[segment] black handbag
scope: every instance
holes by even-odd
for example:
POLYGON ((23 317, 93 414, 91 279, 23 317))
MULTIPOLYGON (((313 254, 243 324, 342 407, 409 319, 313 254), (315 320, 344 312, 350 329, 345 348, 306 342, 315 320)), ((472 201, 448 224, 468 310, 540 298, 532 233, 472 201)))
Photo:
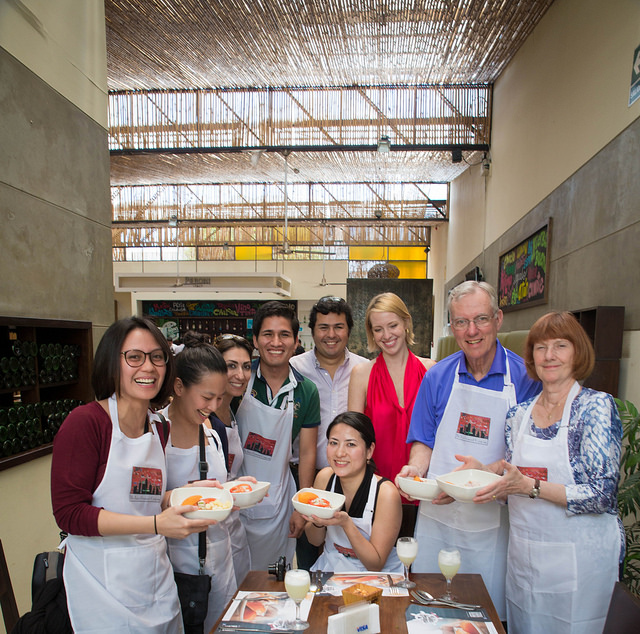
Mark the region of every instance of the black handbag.
MULTIPOLYGON (((204 622, 206 618, 208 609, 209 595, 211 588, 211 577, 203 570, 206 559, 206 531, 199 533, 199 547, 198 551, 199 561, 199 574, 195 575, 177 572, 174 573, 181 607, 185 634, 204 634, 204 622)), ((203 429, 200 425, 199 432, 200 458, 200 480, 207 479, 208 465, 206 461, 203 429)))
MULTIPOLYGON (((32 576, 32 603, 31 610, 20 617, 12 630, 12 634, 32 634, 36 633, 59 634, 73 634, 69 616, 63 578, 64 553, 58 550, 39 553, 35 558, 32 576)), ((66 533, 61 533, 61 538, 66 537, 66 533)))

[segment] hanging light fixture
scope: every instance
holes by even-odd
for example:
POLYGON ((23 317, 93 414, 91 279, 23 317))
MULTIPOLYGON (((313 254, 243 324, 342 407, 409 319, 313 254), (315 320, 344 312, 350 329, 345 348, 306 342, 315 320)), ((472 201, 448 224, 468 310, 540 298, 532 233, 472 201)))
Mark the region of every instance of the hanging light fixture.
POLYGON ((391 149, 391 145, 389 137, 386 135, 382 135, 379 140, 377 147, 377 152, 382 153, 388 153, 391 149))

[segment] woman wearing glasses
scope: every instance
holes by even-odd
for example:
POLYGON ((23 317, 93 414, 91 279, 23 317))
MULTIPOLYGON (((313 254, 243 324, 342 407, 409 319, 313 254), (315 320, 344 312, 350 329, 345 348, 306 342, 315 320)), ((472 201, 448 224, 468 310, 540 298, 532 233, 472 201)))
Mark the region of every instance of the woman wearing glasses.
MULTIPOLYGON (((252 345, 244 338, 234 334, 222 334, 215 339, 215 346, 222 355, 226 365, 227 377, 227 388, 216 413, 225 425, 229 448, 227 469, 231 480, 237 479, 244 457, 233 406, 234 402, 236 410, 239 399, 244 395, 251 373, 251 363, 252 345)), ((228 527, 230 535, 234 568, 237 584, 241 583, 246 575, 251 569, 251 557, 245 529, 238 514, 233 512, 225 521, 228 527)))
MULTIPOLYGON (((373 298, 369 304, 365 316, 365 324, 369 352, 381 352, 374 361, 358 365, 352 370, 349 387, 348 409, 366 414, 372 420, 377 441, 373 457, 379 474, 393 482, 403 466, 409 462, 409 446, 406 442, 414 402, 424 374, 436 363, 430 359, 417 357, 408 349, 414 342, 412 319, 404 302, 394 293, 383 293, 373 298)), ((403 524, 400 534, 413 536, 417 505, 406 503, 403 507, 403 524)))
MULTIPOLYGON (((183 338, 184 349, 175 359, 174 395, 170 405, 160 413, 171 422, 171 430, 166 450, 168 487, 175 488, 200 478, 200 440, 204 445, 208 479, 220 483, 227 482, 226 435, 224 425, 214 414, 219 408, 227 389, 227 368, 222 357, 216 348, 208 343, 204 334, 188 331, 183 338)), ((208 527, 206 534, 206 557, 204 572, 212 578, 207 615, 204 624, 204 631, 209 631, 237 589, 231 553, 231 542, 226 522, 221 522, 208 527)), ((168 553, 174 568, 177 572, 194 575, 199 574, 199 536, 194 535, 182 540, 168 539, 168 553)))
POLYGON ((173 359, 166 339, 152 322, 132 316, 108 327, 98 346, 94 360, 92 384, 97 400, 74 409, 65 420, 54 440, 51 477, 52 507, 58 526, 67 533, 64 578, 70 617, 74 631, 118 631, 179 632, 182 626, 179 603, 171 565, 167 556, 165 537, 182 538, 205 529, 212 521, 185 519, 182 514, 195 507, 168 508, 167 482, 161 425, 149 410, 150 405, 162 405, 167 401, 173 386, 173 359))
MULTIPOLYGON (((551 312, 537 320, 527 335, 524 358, 529 376, 542 382, 542 393, 516 406, 508 412, 505 429, 506 459, 495 462, 488 467, 504 477, 478 492, 473 502, 486 503, 496 499, 508 499, 510 525, 506 583, 508 630, 520 634, 537 632, 590 633, 602 632, 624 547, 624 533, 618 516, 617 495, 621 447, 622 427, 613 398, 608 394, 581 387, 580 383, 590 375, 594 366, 594 351, 589 337, 571 313, 551 312)), ((480 463, 466 456, 466 466, 481 467, 480 463)))

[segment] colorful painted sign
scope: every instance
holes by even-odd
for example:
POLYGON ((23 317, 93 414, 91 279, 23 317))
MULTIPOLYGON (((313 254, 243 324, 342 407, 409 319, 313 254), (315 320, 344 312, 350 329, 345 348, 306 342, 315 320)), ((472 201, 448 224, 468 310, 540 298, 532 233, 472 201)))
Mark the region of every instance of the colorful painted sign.
POLYGON ((549 255, 551 218, 546 224, 516 246, 503 253, 499 258, 498 297, 499 307, 504 311, 513 310, 547 302, 549 255))
MULTIPOLYGON (((252 318, 260 306, 266 302, 263 301, 161 301, 143 301, 143 315, 154 318, 159 317, 171 318, 182 317, 235 318, 252 318)), ((287 305, 297 313, 297 301, 281 302, 287 305)))

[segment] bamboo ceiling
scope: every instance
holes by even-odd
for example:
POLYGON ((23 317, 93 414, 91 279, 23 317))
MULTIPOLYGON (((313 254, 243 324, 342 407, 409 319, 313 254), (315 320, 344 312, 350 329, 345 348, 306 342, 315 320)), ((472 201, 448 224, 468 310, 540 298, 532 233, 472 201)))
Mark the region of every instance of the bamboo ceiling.
POLYGON ((490 145, 492 84, 552 4, 551 0, 194 0, 105 0, 110 121, 111 172, 114 207, 114 246, 168 244, 177 237, 213 250, 234 235, 247 235, 247 243, 281 244, 285 212, 291 217, 288 242, 312 245, 322 238, 350 244, 390 240, 406 244, 428 241, 428 225, 446 218, 447 206, 419 193, 430 182, 448 183, 481 158, 490 145), (262 184, 262 199, 236 194, 252 184, 262 184), (374 151, 378 138, 388 136, 392 151, 383 155, 374 151), (167 219, 176 215, 181 230, 167 231, 167 219), (451 148, 462 149, 462 161, 452 162, 451 148), (366 232, 361 226, 377 222, 379 230, 366 232), (319 193, 323 185, 333 194, 324 199, 319 193), (217 186, 219 203, 207 198, 217 186), (287 158, 287 187, 284 182, 284 154, 287 158), (200 187, 201 200, 188 187, 200 187))

